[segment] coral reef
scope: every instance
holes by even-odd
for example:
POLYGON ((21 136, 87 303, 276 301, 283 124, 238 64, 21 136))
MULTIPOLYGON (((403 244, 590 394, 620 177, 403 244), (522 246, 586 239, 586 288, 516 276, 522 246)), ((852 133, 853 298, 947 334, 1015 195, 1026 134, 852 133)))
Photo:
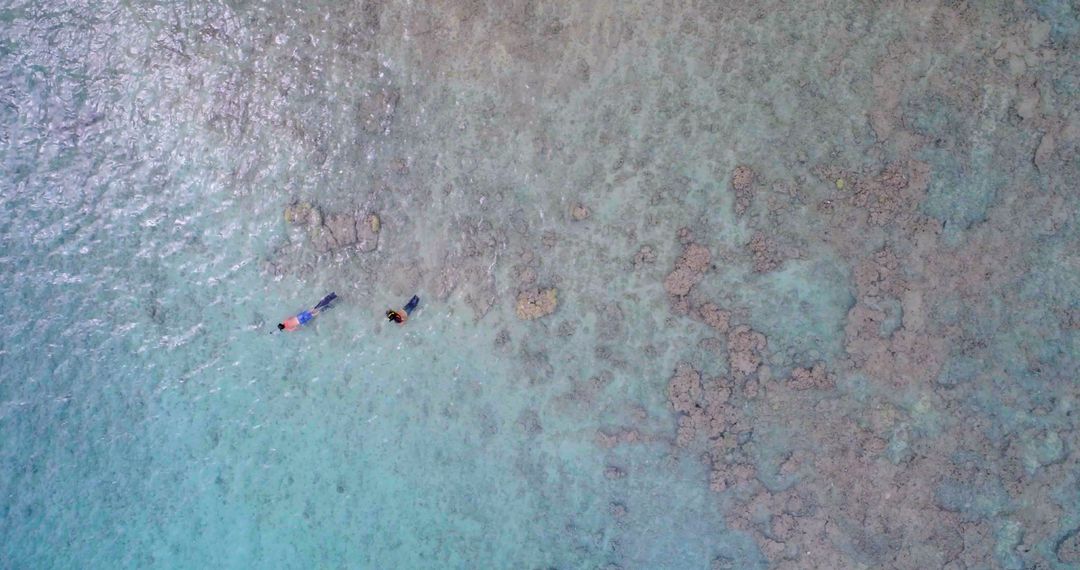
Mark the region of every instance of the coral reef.
MULTIPOLYGON (((576 308, 573 316, 526 325, 495 321, 494 349, 523 369, 528 388, 553 388, 547 412, 580 422, 576 434, 596 444, 613 487, 648 468, 626 460, 637 450, 668 445, 672 464, 701 459, 729 524, 751 536, 769 568, 1017 568, 1077 564, 1075 491, 1075 418, 1068 409, 1076 367, 1075 194, 1069 186, 1079 131, 1064 108, 1077 82, 1064 54, 1071 46, 1069 19, 1050 2, 1030 2, 989 8, 969 2, 886 7, 878 11, 903 33, 866 36, 881 17, 842 11, 812 32, 831 48, 819 54, 796 49, 808 32, 757 6, 689 7, 665 20, 691 45, 711 48, 678 52, 710 76, 664 61, 655 86, 642 77, 611 78, 606 58, 642 44, 642 20, 604 13, 602 33, 556 9, 507 9, 506 23, 492 26, 473 5, 456 6, 410 21, 430 71, 477 83, 489 75, 522 89, 507 96, 480 94, 442 127, 467 144, 426 164, 422 154, 387 148, 377 170, 380 177, 441 176, 432 206, 453 213, 435 253, 434 288, 442 300, 455 294, 482 319, 500 296, 513 295, 517 318, 536 320, 558 309, 556 286, 576 308), (574 94, 604 80, 627 92, 571 117, 574 94), (498 174, 520 168, 531 183, 577 188, 571 198, 514 195, 521 181, 498 174), (668 416, 631 412, 654 396, 666 379, 668 416), (565 58, 543 52, 573 37, 586 46, 565 58), (818 300, 835 294, 834 319, 816 323, 818 300), (540 94, 560 107, 547 115, 522 103, 540 94), (495 163, 499 148, 515 148, 513 169, 495 163), (708 35, 727 25, 743 46, 708 35), (603 156, 587 159, 568 131, 603 156), (473 43, 476 33, 497 34, 500 41, 473 43), (528 61, 530 73, 514 71, 507 61, 528 61), (676 227, 678 244, 674 255, 664 241, 676 227), (761 41, 791 57, 777 61, 761 41), (717 105, 697 93, 722 93, 717 105), (727 131, 741 136, 717 146, 727 131)), ((374 87, 361 98, 362 138, 386 140, 401 96, 396 89, 374 87)), ((323 231, 309 243, 330 250, 352 240, 347 221, 299 205, 286 216, 323 231)), ((534 414, 522 413, 516 424, 524 438, 551 437, 534 414)), ((707 555, 717 568, 752 566, 746 559, 724 550, 707 555)), ((625 496, 613 496, 611 517, 629 525, 625 496)), ((388 215, 388 238, 406 216, 388 215)), ((544 427, 560 425, 545 412, 544 427)), ((418 233, 432 229, 412 219, 418 233)))
MULTIPOLYGON (((1059 178, 1077 139, 1076 128, 1051 105, 1075 82, 1031 71, 1062 56, 1040 27, 987 18, 979 7, 952 5, 890 11, 915 33, 875 40, 875 51, 852 61, 843 47, 813 60, 820 81, 800 79, 758 111, 759 122, 803 112, 814 125, 784 120, 791 132, 718 150, 702 142, 730 128, 725 111, 693 98, 695 77, 676 66, 665 68, 654 109, 641 92, 599 110, 582 135, 611 153, 587 167, 552 125, 536 126, 521 104, 482 100, 461 135, 484 152, 510 143, 495 124, 510 124, 530 133, 525 163, 538 172, 555 171, 596 192, 514 206, 503 190, 476 191, 477 211, 453 219, 436 278, 442 298, 454 291, 483 319, 497 296, 514 295, 517 318, 532 321, 557 310, 556 286, 572 299, 592 299, 578 316, 528 325, 529 334, 504 326, 494 337, 496 351, 516 358, 530 387, 568 382, 550 397, 551 412, 583 422, 579 432, 604 454, 603 475, 617 488, 645 473, 642 464, 625 461, 636 450, 669 444, 672 457, 700 459, 729 525, 750 535, 769 568, 1016 568, 1076 564, 1080 550, 1066 483, 1076 468, 1074 420, 1061 410, 1079 312, 1069 294, 1071 198, 1059 178), (636 381, 645 361, 661 364, 670 418, 628 413, 655 384, 636 381), (704 177, 655 143, 675 136, 725 157, 704 177), (834 322, 807 324, 824 289, 839 292, 834 322), (997 26, 962 58, 946 38, 997 26), (658 258, 672 255, 663 241, 676 227, 678 243, 673 265, 657 270, 658 258), (638 150, 626 125, 652 112, 638 150), (666 300, 671 313, 654 324, 648 315, 666 300), (662 296, 653 300, 637 286, 645 278, 662 296), (825 100, 842 101, 828 123, 825 100), (1058 267, 1038 261, 1039 256, 1055 257, 1058 267)), ((566 40, 568 16, 522 17, 544 33, 505 41, 492 61, 512 57, 561 70, 559 79, 543 87, 558 98, 605 76, 598 61, 540 59, 536 49, 566 40)), ((771 91, 762 71, 728 62, 711 87, 729 97, 771 91)), ((774 25, 769 16, 749 5, 673 23, 690 38, 729 19, 774 25)), ((364 132, 384 135, 392 122, 398 94, 372 94, 364 132)), ((338 220, 301 208, 289 215, 327 229, 327 247, 351 236, 338 220)), ((853 17, 823 33, 839 46, 854 47, 867 22, 853 17)), ((380 171, 404 178, 425 168, 411 157, 384 164, 380 171)), ((526 439, 548 436, 536 414, 522 413, 516 424, 526 439)), ((634 518, 622 496, 613 495, 608 515, 617 529, 634 518)), ((418 41, 434 54, 449 32, 433 25, 418 41)), ((751 566, 730 551, 709 554, 715 568, 751 566)), ((444 192, 450 202, 481 178, 469 171, 444 192)), ((626 31, 590 46, 604 54, 631 41, 626 31)), ((450 15, 462 31, 473 30, 479 16, 464 8, 450 15)), ((442 62, 466 78, 482 73, 443 56, 442 62)), ((481 158, 455 156, 474 172, 484 172, 481 158)))

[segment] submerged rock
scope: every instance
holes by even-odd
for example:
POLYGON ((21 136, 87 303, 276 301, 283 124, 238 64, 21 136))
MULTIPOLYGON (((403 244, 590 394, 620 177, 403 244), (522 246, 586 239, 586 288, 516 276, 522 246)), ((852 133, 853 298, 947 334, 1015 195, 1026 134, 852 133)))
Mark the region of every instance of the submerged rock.
POLYGON ((755 172, 747 166, 743 165, 739 165, 733 171, 731 177, 731 184, 732 188, 735 192, 735 213, 738 215, 744 214, 751 204, 752 196, 753 184, 756 177, 755 172))
POLYGON ((300 201, 285 207, 284 216, 287 223, 304 228, 312 245, 317 252, 324 253, 343 248, 354 247, 363 252, 373 251, 377 246, 381 223, 377 214, 356 215, 344 213, 333 213, 324 215, 319 208, 307 202, 300 201))
POLYGON ((720 309, 715 303, 709 302, 700 306, 697 310, 699 316, 704 323, 722 333, 727 332, 730 320, 730 312, 720 309))
POLYGON ((746 247, 753 257, 753 271, 756 273, 762 273, 774 270, 782 264, 782 257, 779 253, 776 243, 770 238, 766 236, 764 232, 758 231, 752 237, 751 241, 747 243, 746 247))
POLYGON ((1080 563, 1080 530, 1074 529, 1058 542, 1055 549, 1058 559, 1064 563, 1080 563))
POLYGON ((626 477, 626 473, 623 469, 616 466, 609 465, 605 468, 604 473, 605 478, 610 480, 614 480, 621 479, 626 477))
POLYGON ((516 313, 519 318, 525 320, 533 320, 545 316, 554 312, 557 306, 557 289, 553 287, 544 289, 537 288, 527 289, 519 292, 516 305, 516 313))
POLYGON ((755 173, 750 167, 743 165, 738 165, 733 171, 731 180, 732 180, 732 187, 738 191, 743 191, 750 188, 755 178, 755 173))
POLYGON ((728 403, 732 396, 731 383, 725 378, 702 379, 701 373, 688 363, 679 362, 668 384, 668 400, 672 410, 678 414, 678 426, 675 443, 676 447, 687 447, 701 433, 714 443, 738 422, 738 412, 728 403))
POLYGON ((610 449, 622 444, 633 444, 643 441, 641 434, 635 429, 629 428, 623 428, 609 432, 599 430, 596 432, 595 441, 598 446, 606 449, 610 449))
POLYGON ((571 218, 575 221, 583 221, 589 218, 592 212, 587 207, 580 203, 575 203, 571 209, 571 218))
POLYGON ((823 363, 816 363, 809 369, 800 367, 793 370, 791 377, 788 384, 793 390, 824 389, 828 389, 833 387, 833 381, 828 375, 823 363))
POLYGON ((326 216, 322 226, 314 227, 309 227, 309 236, 317 251, 323 253, 342 248, 354 247, 363 252, 373 251, 377 246, 378 232, 373 229, 378 224, 372 224, 367 216, 356 216, 349 214, 331 214, 326 216))
POLYGON ((767 345, 767 338, 761 333, 756 331, 745 325, 739 325, 733 329, 728 338, 728 348, 731 371, 743 375, 749 375, 755 373, 762 362, 762 355, 767 345))
POLYGON ((687 362, 679 362, 675 371, 669 380, 668 393, 670 405, 674 411, 684 414, 692 414, 696 409, 702 393, 701 376, 699 372, 687 362))
POLYGON ((757 470, 752 464, 746 463, 741 463, 732 465, 719 465, 715 466, 710 473, 709 484, 711 490, 715 492, 723 492, 729 488, 755 480, 757 474, 757 470))
POLYGON ((667 277, 664 282, 665 289, 670 296, 686 296, 696 284, 700 282, 709 266, 711 254, 705 247, 695 243, 690 243, 677 261, 674 269, 667 277))
POLYGON ((324 224, 325 228, 329 230, 330 236, 337 247, 341 247, 355 243, 357 240, 357 220, 351 216, 346 214, 332 214, 326 218, 324 224))
POLYGON ((642 245, 633 258, 633 265, 635 269, 639 269, 646 265, 650 265, 656 261, 657 255, 654 249, 648 245, 642 245))
POLYGON ((318 208, 307 202, 295 202, 287 206, 284 211, 284 217, 287 223, 294 225, 307 226, 313 226, 321 225, 322 221, 321 213, 318 208))
POLYGON ((359 103, 358 116, 362 129, 369 134, 386 133, 393 121, 400 95, 399 89, 384 87, 364 96, 359 103))

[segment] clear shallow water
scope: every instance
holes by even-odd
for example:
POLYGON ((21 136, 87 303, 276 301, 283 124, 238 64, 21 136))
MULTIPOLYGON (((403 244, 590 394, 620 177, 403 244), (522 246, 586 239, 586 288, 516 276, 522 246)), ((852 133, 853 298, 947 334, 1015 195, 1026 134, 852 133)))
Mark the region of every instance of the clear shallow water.
POLYGON ((1077 357, 1076 110, 1076 13, 1056 4, 888 9, 829 3, 801 8, 632 4, 561 5, 464 3, 434 8, 404 4, 25 4, 3 5, 0 56, 3 182, 0 359, 0 533, 5 567, 95 567, 622 568, 1022 566, 1027 561, 1068 568, 1077 525, 1075 413, 1077 357), (667 384, 677 362, 690 362, 708 378, 732 376, 729 356, 701 341, 726 336, 674 311, 662 284, 679 256, 682 226, 713 253, 713 265, 695 291, 769 337, 759 397, 739 386, 733 400, 752 427, 724 458, 706 441, 679 448, 667 384), (914 160, 929 166, 925 197, 897 198, 900 221, 866 227, 827 208, 848 201, 836 179, 872 179, 885 165, 914 160), (283 209, 296 199, 315 203, 326 213, 378 212, 382 223, 377 250, 317 252, 303 230, 285 223, 283 209), (852 310, 865 305, 903 312, 911 335, 884 347, 859 345, 852 310), (867 295, 856 272, 884 246, 897 250, 906 291, 867 295), (514 298, 531 270, 538 284, 559 286, 555 314, 527 323, 514 316, 514 298), (268 335, 277 321, 330 291, 342 296, 340 305, 299 335, 268 335), (783 386, 793 367, 826 362, 834 388, 791 396, 783 386), (738 164, 750 164, 759 177, 749 214, 737 217, 729 178, 738 164), (745 245, 757 231, 776 237, 780 266, 757 272, 745 245), (382 325, 381 314, 418 291, 423 307, 404 328, 382 325), (710 474, 749 463, 757 474, 720 492, 709 489, 710 474), (783 513, 795 513, 804 543, 774 526, 783 513), (896 482, 907 512, 866 481, 896 482), (850 438, 852 447, 887 446, 856 458, 830 444, 850 438), (632 429, 634 440, 607 447, 598 434, 632 429), (579 201, 592 210, 588 221, 572 222, 569 208, 579 201), (633 267, 641 246, 653 247, 657 261, 633 267), (804 467, 780 470, 793 455, 804 467))

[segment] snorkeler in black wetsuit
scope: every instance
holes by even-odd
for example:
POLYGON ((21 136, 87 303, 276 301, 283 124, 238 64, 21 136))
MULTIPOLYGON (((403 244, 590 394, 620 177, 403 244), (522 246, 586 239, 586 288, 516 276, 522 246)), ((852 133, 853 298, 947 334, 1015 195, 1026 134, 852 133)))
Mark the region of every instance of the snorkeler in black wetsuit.
POLYGON ((388 320, 395 322, 399 324, 404 324, 407 320, 420 301, 419 297, 414 295, 405 306, 402 311, 388 310, 386 313, 388 320))

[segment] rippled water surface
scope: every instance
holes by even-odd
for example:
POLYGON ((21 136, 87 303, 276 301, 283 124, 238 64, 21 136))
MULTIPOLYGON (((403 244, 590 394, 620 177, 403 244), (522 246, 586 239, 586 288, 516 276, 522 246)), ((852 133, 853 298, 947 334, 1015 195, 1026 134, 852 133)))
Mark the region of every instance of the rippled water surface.
POLYGON ((0 568, 1070 568, 1080 564, 1080 235, 1075 224, 1080 204, 1080 13, 1070 2, 532 2, 56 2, 0 1, 0 568), (279 321, 333 291, 339 304, 297 333, 271 334, 279 321), (404 327, 382 317, 416 293, 424 300, 404 327), (557 299, 533 315, 523 299, 557 299))

